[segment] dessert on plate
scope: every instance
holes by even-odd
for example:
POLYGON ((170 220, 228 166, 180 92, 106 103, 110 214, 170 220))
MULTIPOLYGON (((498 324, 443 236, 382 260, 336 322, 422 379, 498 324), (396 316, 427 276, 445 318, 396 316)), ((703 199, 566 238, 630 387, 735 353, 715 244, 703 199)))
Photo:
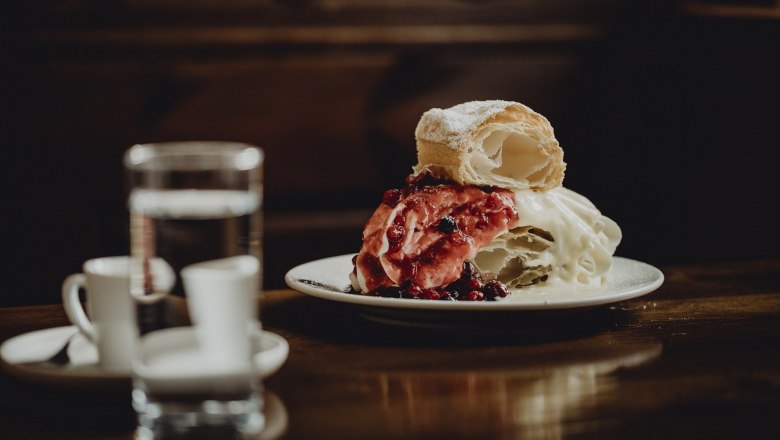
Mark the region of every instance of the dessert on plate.
POLYGON ((354 293, 390 297, 478 301, 502 299, 529 286, 565 286, 575 289, 597 288, 606 283, 614 252, 621 239, 621 231, 615 222, 603 215, 587 198, 562 186, 566 166, 561 148, 547 119, 521 103, 497 100, 468 102, 446 109, 431 109, 423 114, 415 131, 418 161, 403 188, 387 190, 364 228, 362 248, 353 260, 354 268, 350 276, 354 293))

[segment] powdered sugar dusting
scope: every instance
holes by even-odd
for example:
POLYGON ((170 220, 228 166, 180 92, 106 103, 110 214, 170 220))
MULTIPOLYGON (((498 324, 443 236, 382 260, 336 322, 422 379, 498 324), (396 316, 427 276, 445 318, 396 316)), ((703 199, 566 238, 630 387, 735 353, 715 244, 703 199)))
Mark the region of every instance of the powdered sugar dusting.
POLYGON ((468 134, 481 123, 507 108, 512 102, 500 100, 492 100, 490 101, 473 101, 457 105, 447 109, 434 108, 424 113, 417 126, 415 133, 417 139, 444 144, 454 149, 458 148, 468 134))

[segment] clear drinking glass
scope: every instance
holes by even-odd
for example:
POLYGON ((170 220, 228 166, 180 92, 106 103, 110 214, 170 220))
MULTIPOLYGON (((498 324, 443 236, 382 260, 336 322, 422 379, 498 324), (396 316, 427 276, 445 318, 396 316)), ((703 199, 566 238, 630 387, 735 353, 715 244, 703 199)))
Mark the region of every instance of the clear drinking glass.
POLYGON ((130 188, 129 199, 131 247, 130 293, 135 301, 139 338, 133 361, 133 405, 138 415, 138 437, 154 438, 187 437, 210 430, 222 438, 230 432, 249 434, 259 432, 264 424, 261 387, 252 358, 260 337, 257 300, 261 276, 262 166, 264 158, 262 150, 246 144, 223 142, 172 142, 132 146, 125 154, 125 163, 130 188), (163 260, 175 276, 166 280, 157 280, 149 262, 163 260))

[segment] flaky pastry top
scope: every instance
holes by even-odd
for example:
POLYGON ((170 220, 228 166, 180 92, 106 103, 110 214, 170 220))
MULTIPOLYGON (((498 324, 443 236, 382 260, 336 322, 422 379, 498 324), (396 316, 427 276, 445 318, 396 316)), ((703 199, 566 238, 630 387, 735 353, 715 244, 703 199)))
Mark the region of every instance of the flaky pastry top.
POLYGON ((434 108, 424 113, 415 130, 419 163, 413 168, 415 173, 429 172, 436 177, 455 181, 464 184, 502 187, 515 190, 545 190, 560 186, 563 180, 566 165, 563 161, 563 151, 555 138, 553 129, 548 120, 525 105, 509 101, 494 100, 466 102, 447 109, 434 108))

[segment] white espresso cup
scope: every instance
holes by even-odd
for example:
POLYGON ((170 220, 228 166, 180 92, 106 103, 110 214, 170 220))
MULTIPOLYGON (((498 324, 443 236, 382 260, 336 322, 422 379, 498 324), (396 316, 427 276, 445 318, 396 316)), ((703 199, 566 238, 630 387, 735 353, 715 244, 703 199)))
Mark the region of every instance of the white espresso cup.
MULTIPOLYGON (((129 292, 130 266, 131 257, 127 256, 94 258, 83 263, 83 273, 74 274, 67 277, 63 283, 62 290, 63 306, 69 319, 89 341, 96 346, 98 353, 98 362, 101 367, 129 371, 135 342, 138 338, 135 303, 129 292), (82 305, 79 296, 80 288, 86 291, 86 311, 82 305)), ((153 271, 158 274, 155 282, 161 290, 170 290, 175 282, 175 273, 165 261, 157 259, 153 261, 153 271)))
POLYGON ((260 262, 255 256, 243 255, 193 264, 182 269, 181 274, 187 299, 188 308, 195 328, 196 338, 201 350, 210 366, 228 370, 245 368, 250 359, 251 353, 250 344, 252 335, 259 329, 260 324, 257 318, 257 294, 259 290, 260 262))

